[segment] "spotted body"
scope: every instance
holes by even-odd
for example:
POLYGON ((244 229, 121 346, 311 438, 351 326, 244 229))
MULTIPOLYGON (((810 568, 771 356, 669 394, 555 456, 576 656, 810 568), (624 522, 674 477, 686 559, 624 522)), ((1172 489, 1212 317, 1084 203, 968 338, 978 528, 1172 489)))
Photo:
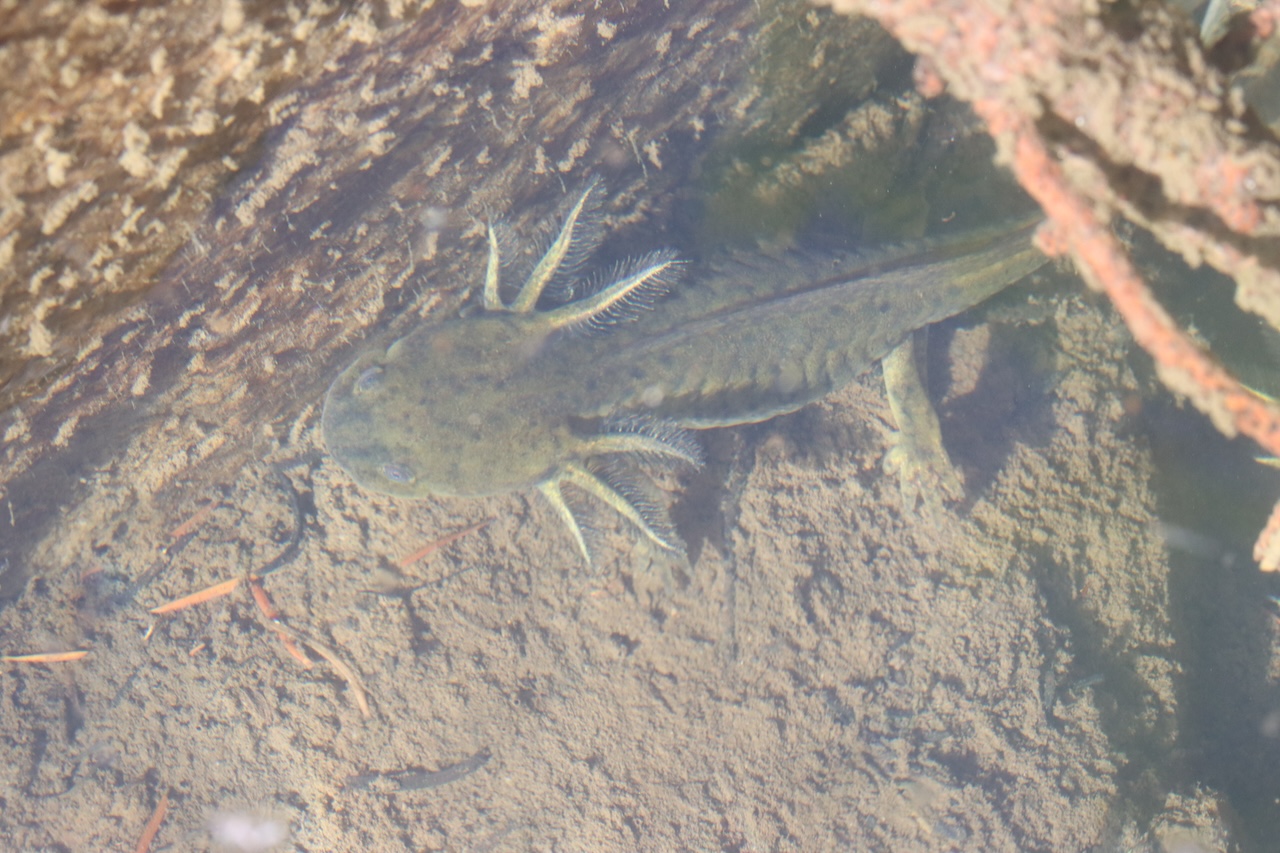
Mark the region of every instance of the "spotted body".
POLYGON ((405 497, 489 495, 537 487, 561 514, 585 557, 590 558, 577 495, 589 495, 612 507, 664 548, 679 548, 666 516, 640 469, 645 461, 699 464, 699 448, 685 430, 756 422, 797 409, 850 382, 922 327, 967 309, 1037 268, 1044 259, 1031 245, 1032 222, 927 241, 878 254, 741 258, 704 271, 691 283, 675 286, 682 265, 671 252, 658 252, 622 263, 605 275, 583 278, 579 271, 600 242, 598 184, 593 184, 574 202, 557 236, 517 291, 504 297, 502 242, 491 228, 481 314, 422 326, 389 346, 368 351, 335 379, 326 398, 322 425, 329 451, 360 485, 375 491, 405 497), (550 293, 569 294, 557 303, 550 293))

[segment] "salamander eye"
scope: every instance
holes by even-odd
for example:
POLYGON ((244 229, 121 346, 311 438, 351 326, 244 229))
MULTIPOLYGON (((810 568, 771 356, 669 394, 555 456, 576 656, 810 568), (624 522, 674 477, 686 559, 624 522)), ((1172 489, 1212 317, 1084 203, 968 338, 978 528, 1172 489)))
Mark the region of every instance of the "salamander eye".
POLYGON ((383 369, 378 366, 371 366, 362 371, 357 378, 354 384, 354 390, 357 392, 367 392, 373 390, 380 384, 382 377, 383 369))
POLYGON ((397 483, 408 484, 414 481, 415 477, 411 469, 406 465, 399 463, 390 462, 386 463, 382 466, 382 473, 387 479, 397 483))

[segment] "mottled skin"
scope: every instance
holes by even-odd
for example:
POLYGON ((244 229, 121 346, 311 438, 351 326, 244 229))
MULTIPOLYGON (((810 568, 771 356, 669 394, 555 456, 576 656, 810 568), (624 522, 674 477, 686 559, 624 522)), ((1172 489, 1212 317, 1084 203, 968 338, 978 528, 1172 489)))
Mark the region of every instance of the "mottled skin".
POLYGON ((383 350, 366 353, 336 379, 326 401, 323 426, 330 450, 361 485, 377 491, 408 497, 435 495, 482 496, 531 487, 546 479, 559 464, 573 455, 576 441, 567 416, 575 411, 564 389, 552 382, 543 361, 555 329, 547 329, 540 314, 503 314, 482 315, 423 327, 383 350), (412 482, 388 480, 382 468, 388 463, 402 464, 412 471, 412 482), (364 391, 357 387, 358 378, 375 365, 383 371, 378 383, 364 391))
MULTIPOLYGON (((326 399, 322 425, 330 451, 360 485, 376 491, 404 497, 489 495, 538 486, 552 499, 586 554, 586 542, 559 489, 567 482, 609 503, 666 547, 677 547, 650 507, 594 472, 594 460, 605 457, 665 456, 697 461, 672 427, 702 428, 754 422, 797 409, 850 381, 924 326, 965 310, 1039 267, 1044 259, 1030 244, 1034 223, 1024 223, 930 241, 872 255, 759 257, 693 273, 691 281, 627 322, 592 331, 584 328, 602 315, 601 305, 580 300, 541 312, 532 308, 562 259, 546 258, 509 307, 497 296, 499 261, 494 238, 485 292, 487 313, 423 326, 384 349, 367 352, 335 380, 326 399)), ((579 200, 560 235, 569 251, 592 210, 594 185, 579 200)), ((654 255, 634 265, 665 288, 677 263, 670 255, 654 255)), ((615 282, 603 290, 625 303, 630 285, 615 282)))

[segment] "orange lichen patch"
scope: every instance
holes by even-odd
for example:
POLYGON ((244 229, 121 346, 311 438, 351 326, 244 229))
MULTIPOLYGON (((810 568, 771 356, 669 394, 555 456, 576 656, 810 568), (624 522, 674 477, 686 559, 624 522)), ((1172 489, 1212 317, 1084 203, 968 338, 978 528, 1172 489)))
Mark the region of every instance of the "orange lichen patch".
POLYGON ((220 597, 224 597, 234 591, 241 581, 241 578, 235 578, 217 584, 154 608, 149 611, 152 615, 161 615, 180 611, 220 597))
MULTIPOLYGON (((955 95, 969 101, 995 138, 999 152, 1025 190, 1040 203, 1051 223, 1037 244, 1049 254, 1070 253, 1089 284, 1105 292, 1169 389, 1187 396, 1225 435, 1246 434, 1271 453, 1280 455, 1280 407, 1252 393, 1181 330, 1153 296, 1108 225, 1114 212, 1125 212, 1195 264, 1204 259, 1238 280, 1238 301, 1280 327, 1280 272, 1208 231, 1199 233, 1184 225, 1188 210, 1206 211, 1241 237, 1273 235, 1280 225, 1280 208, 1274 204, 1280 173, 1273 150, 1252 146, 1220 118, 1231 113, 1220 97, 1225 88, 1204 63, 1182 66, 1160 41, 1169 24, 1154 11, 1142 21, 1151 37, 1120 39, 1072 0, 1053 0, 998 9, 976 0, 828 0, 837 10, 871 15, 921 58, 955 95), (1161 181, 1163 205, 1144 210, 1130 196, 1095 178, 1106 171, 1103 165, 1086 163, 1082 145, 1063 146, 1056 158, 1038 123, 1048 112, 1068 122, 1113 164, 1125 163, 1161 181), (1090 65, 1106 65, 1098 74, 1087 71, 1090 65)), ((1280 504, 1254 548, 1263 570, 1280 569, 1280 504)), ((1271 1, 1255 24, 1260 31, 1274 25, 1275 3, 1271 1)), ((937 90, 937 82, 924 75, 927 90, 937 90)))
POLYGON ((1273 453, 1280 454, 1280 409, 1251 392, 1190 339, 1155 300, 1112 231, 1100 221, 1090 206, 1067 187, 1060 168, 1050 157, 1042 141, 1031 126, 1001 112, 993 101, 980 101, 974 107, 993 127, 1014 133, 1013 169, 1021 184, 1038 201, 1055 224, 1058 239, 1070 247, 1083 272, 1094 285, 1105 291, 1140 345, 1153 357, 1159 367, 1189 379, 1193 387, 1181 389, 1225 431, 1239 430, 1273 453), (1229 416, 1225 424, 1218 416, 1221 412, 1229 416))
MULTIPOLYGON (((1243 385, 1185 333, 1155 299, 1112 231, 1098 218, 1092 206, 1069 188, 1060 168, 1030 123, 1006 112, 997 100, 976 100, 974 108, 995 132, 1013 136, 1013 170, 1020 183, 1041 205, 1054 224, 1054 239, 1040 241, 1041 248, 1069 248, 1086 278, 1108 296, 1140 346, 1151 355, 1164 382, 1173 390, 1183 393, 1226 434, 1244 433, 1273 454, 1280 455, 1280 408, 1243 385)), ((1280 568, 1280 504, 1255 545, 1255 558, 1267 572, 1280 568)))
MULTIPOLYGON (((1273 454, 1280 455, 1280 407, 1243 385, 1185 333, 1154 298, 1112 231, 1099 221, 1091 206, 1068 188, 1065 179, 1032 126, 1002 112, 994 101, 975 102, 975 109, 995 128, 1014 134, 1013 169, 1020 183, 1042 206, 1056 226, 1055 238, 1069 246, 1083 273, 1092 284, 1106 293, 1137 341, 1154 359, 1163 381, 1174 390, 1185 394, 1226 434, 1244 433, 1273 454)), ((1264 571, 1280 570, 1280 503, 1255 544, 1254 556, 1264 571)))
POLYGON ((135 848, 135 853, 148 853, 160 829, 168 810, 169 798, 169 793, 167 789, 163 794, 144 829, 135 848))
POLYGON ((427 544, 398 561, 396 565, 402 570, 442 548, 492 523, 494 519, 487 519, 427 544))
POLYGON ((1252 197, 1251 187, 1256 185, 1251 168, 1236 158, 1224 156, 1200 164, 1197 169, 1196 180, 1207 196, 1220 199, 1219 213, 1228 227, 1240 234, 1253 234, 1264 222, 1262 207, 1252 197))
POLYGON ((0 655, 0 662, 13 663, 39 663, 43 664, 76 661, 84 658, 89 654, 89 650, 74 650, 72 651, 15 655, 0 655))

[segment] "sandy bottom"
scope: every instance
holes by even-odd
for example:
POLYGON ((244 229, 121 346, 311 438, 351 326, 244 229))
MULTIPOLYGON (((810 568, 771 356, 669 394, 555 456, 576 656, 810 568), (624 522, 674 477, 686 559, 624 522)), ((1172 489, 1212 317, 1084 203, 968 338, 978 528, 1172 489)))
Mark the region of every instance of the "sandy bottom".
POLYGON ((1168 626, 1165 561, 1148 484, 1151 463, 1129 422, 1139 391, 1125 364, 1126 338, 1084 297, 1033 308, 1034 323, 954 326, 935 335, 930 350, 949 448, 966 474, 968 501, 956 507, 904 509, 895 481, 880 473, 891 432, 877 373, 796 416, 709 436, 712 464, 686 487, 676 513, 695 560, 674 566, 620 530, 594 569, 584 567, 551 510, 530 495, 475 501, 401 502, 361 492, 319 450, 313 430, 285 454, 208 491, 208 505, 134 506, 119 485, 94 490, 40 554, 40 576, 0 620, 8 649, 91 648, 85 661, 48 667, 10 664, 0 674, 0 833, 13 850, 131 850, 165 793, 169 810, 151 849, 208 850, 213 815, 246 812, 289 825, 291 850, 730 850, 1032 851, 1226 849, 1213 794, 1181 789, 1167 758, 1177 744, 1176 664, 1168 626), (275 563, 264 584, 310 667, 293 658, 242 584, 228 596, 156 619, 147 608, 275 563), (490 518, 491 523, 401 571, 396 563, 424 544, 490 518), (353 677, 366 689, 370 714, 362 714, 353 677), (170 532, 196 514, 198 523, 175 541, 170 532))

